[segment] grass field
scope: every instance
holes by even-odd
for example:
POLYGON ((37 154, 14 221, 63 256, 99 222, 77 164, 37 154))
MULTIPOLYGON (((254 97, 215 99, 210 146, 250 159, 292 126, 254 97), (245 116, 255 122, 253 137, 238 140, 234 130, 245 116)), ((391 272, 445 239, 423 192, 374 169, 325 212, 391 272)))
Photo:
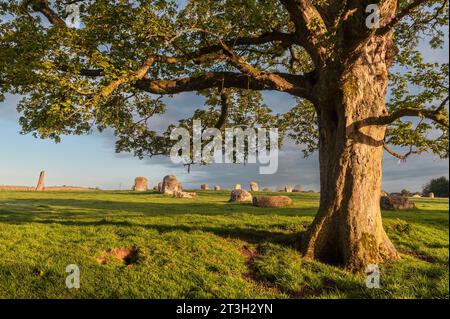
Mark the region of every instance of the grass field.
POLYGON ((282 209, 260 209, 247 204, 228 204, 229 192, 199 192, 198 199, 175 199, 154 193, 110 192, 0 192, 0 298, 449 298, 449 219, 447 199, 415 199, 418 210, 398 212, 383 212, 385 228, 403 257, 400 261, 381 265, 381 289, 366 289, 364 275, 347 273, 339 268, 304 259, 295 248, 298 235, 310 224, 317 209, 319 196, 315 194, 292 194, 294 206, 282 209), (65 286, 66 267, 70 264, 78 264, 81 274, 81 289, 69 289, 65 286), (135 248, 133 259, 125 263, 106 252, 121 247, 135 248))

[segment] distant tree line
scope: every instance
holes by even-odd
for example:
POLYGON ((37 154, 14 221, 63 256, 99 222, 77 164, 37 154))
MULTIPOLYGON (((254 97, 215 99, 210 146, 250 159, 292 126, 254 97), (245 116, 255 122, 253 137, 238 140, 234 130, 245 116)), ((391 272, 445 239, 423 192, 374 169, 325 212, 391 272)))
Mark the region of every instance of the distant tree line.
POLYGON ((423 195, 428 195, 433 192, 436 197, 443 197, 448 198, 449 196, 449 180, 445 177, 443 176, 432 180, 423 187, 423 195))
MULTIPOLYGON (((411 197, 415 195, 429 196, 430 193, 433 193, 436 197, 449 198, 449 180, 444 176, 437 178, 432 180, 423 186, 422 192, 413 192, 404 188, 400 192, 401 195, 405 197, 411 197)), ((393 193, 396 194, 398 193, 393 193)))

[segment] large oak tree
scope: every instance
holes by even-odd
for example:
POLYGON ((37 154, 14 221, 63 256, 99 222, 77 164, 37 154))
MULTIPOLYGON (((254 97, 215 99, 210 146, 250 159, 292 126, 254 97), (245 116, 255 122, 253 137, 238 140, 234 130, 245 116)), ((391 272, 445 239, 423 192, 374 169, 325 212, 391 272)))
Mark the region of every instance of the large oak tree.
MULTIPOLYGON (((0 1, 0 93, 19 94, 25 96, 18 106, 23 132, 58 140, 62 135, 88 133, 95 129, 112 128, 118 137, 117 150, 134 152, 138 157, 168 154, 171 143, 167 133, 158 133, 147 123, 150 118, 165 112, 162 96, 194 91, 205 95, 207 110, 198 110, 193 116, 219 128, 239 124, 272 126, 279 125, 282 132, 306 147, 306 154, 319 149, 321 197, 317 216, 302 240, 302 249, 305 256, 359 270, 369 264, 398 258, 398 254, 383 229, 379 202, 381 189, 383 149, 402 159, 412 154, 431 151, 443 157, 448 156, 448 65, 425 62, 418 47, 426 41, 430 52, 443 44, 448 16, 448 0, 193 0, 187 1, 161 0, 69 1, 25 0, 21 1, 0 1), (275 114, 264 104, 260 92, 267 90, 284 92, 295 97, 298 104, 285 114, 275 114), (74 3, 78 5, 81 24, 76 27, 69 23, 74 3), (407 154, 400 154, 401 148, 407 148, 407 154)), ((188 125, 188 118, 177 125, 188 125)))

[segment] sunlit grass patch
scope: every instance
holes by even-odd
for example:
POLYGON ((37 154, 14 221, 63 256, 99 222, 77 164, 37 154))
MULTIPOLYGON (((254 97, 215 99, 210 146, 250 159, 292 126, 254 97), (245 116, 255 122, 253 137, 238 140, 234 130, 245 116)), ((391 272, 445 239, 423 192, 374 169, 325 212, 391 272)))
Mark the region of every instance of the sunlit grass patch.
POLYGON ((276 209, 260 209, 247 204, 228 204, 229 192, 202 191, 196 199, 177 199, 154 193, 112 192, 0 192, 0 298, 448 298, 448 262, 449 258, 448 199, 417 199, 417 210, 383 213, 386 230, 403 257, 400 261, 381 265, 381 289, 368 289, 365 284, 365 275, 349 273, 339 268, 303 258, 297 249, 299 237, 312 221, 318 206, 319 195, 306 193, 288 194, 295 202, 292 206, 276 209), (66 268, 71 263, 80 267, 81 288, 68 290, 65 284, 66 268), (122 249, 136 250, 130 261, 122 249), (114 253, 123 254, 119 259, 114 253))

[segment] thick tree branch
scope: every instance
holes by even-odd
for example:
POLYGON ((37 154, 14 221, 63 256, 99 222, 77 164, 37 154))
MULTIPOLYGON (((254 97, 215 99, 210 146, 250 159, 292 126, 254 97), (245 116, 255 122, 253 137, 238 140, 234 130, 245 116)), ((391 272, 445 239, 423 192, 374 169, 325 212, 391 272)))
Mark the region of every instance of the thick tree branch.
POLYGON ((224 125, 228 116, 229 102, 229 96, 228 89, 226 88, 220 88, 220 92, 221 108, 221 112, 218 120, 214 128, 221 129, 224 125))
MULTIPOLYGON (((255 79, 248 75, 238 73, 226 72, 209 72, 197 76, 182 78, 167 80, 157 80, 145 78, 137 81, 134 86, 139 89, 154 94, 175 94, 185 92, 196 91, 216 87, 233 88, 257 90, 273 90, 280 91, 280 88, 271 80, 266 78, 262 79, 255 79)), ((310 75, 303 76, 277 73, 273 75, 280 77, 293 84, 290 88, 282 91, 293 95, 310 99, 312 83, 310 75)))
MULTIPOLYGON (((97 77, 104 76, 104 70, 101 68, 90 69, 88 68, 83 68, 76 72, 79 75, 90 77, 97 77)), ((58 69, 63 72, 69 72, 69 67, 65 65, 61 66, 59 66, 58 69)))
POLYGON ((232 49, 222 42, 223 49, 224 53, 227 57, 230 63, 243 73, 250 76, 256 80, 272 82, 275 87, 280 91, 286 91, 292 89, 294 85, 278 74, 272 73, 263 72, 259 70, 245 61, 245 60, 236 54, 232 49))
MULTIPOLYGON (((170 57, 159 55, 152 55, 147 59, 152 59, 156 63, 164 63, 169 64, 182 63, 187 63, 190 59, 184 56, 170 57)), ((196 63, 213 62, 222 61, 226 59, 226 56, 222 54, 209 54, 204 56, 200 56, 192 61, 196 63)), ((104 76, 104 71, 102 68, 92 69, 87 68, 83 68, 75 72, 79 75, 90 77, 97 77, 104 76)), ((64 72, 69 72, 69 68, 66 66, 60 66, 59 69, 64 72)))
POLYGON ((449 127, 449 119, 447 115, 442 112, 449 100, 448 95, 442 102, 436 110, 425 109, 421 109, 409 108, 401 109, 389 115, 377 117, 370 117, 364 120, 355 123, 353 124, 359 128, 372 125, 386 125, 390 124, 403 117, 420 117, 428 119, 440 124, 446 127, 449 127))
POLYGON ((51 9, 49 5, 48 0, 27 0, 24 5, 31 5, 32 9, 37 12, 39 12, 45 16, 51 24, 61 26, 66 26, 65 22, 55 11, 51 9))
MULTIPOLYGON (((103 88, 93 101, 96 102, 100 99, 108 96, 122 84, 127 83, 136 82, 136 87, 155 94, 173 94, 188 91, 195 91, 212 87, 217 87, 223 84, 223 87, 232 87, 245 89, 268 90, 275 90, 283 92, 288 92, 300 97, 310 98, 308 91, 311 92, 312 85, 311 74, 303 76, 287 74, 263 72, 255 68, 234 53, 229 47, 222 43, 224 54, 222 55, 209 56, 213 59, 226 58, 244 74, 232 73, 228 72, 216 73, 211 72, 201 76, 181 79, 169 80, 156 80, 144 79, 153 63, 157 62, 166 63, 177 63, 185 61, 183 57, 166 57, 158 55, 149 57, 142 67, 129 75, 125 76, 113 81, 103 88)), ((78 73, 85 76, 103 76, 103 70, 99 69, 82 69, 78 73)))
MULTIPOLYGON (((255 37, 240 37, 223 41, 228 47, 243 46, 259 45, 274 42, 279 42, 283 43, 287 46, 294 44, 298 42, 294 34, 278 32, 268 32, 255 37)), ((201 48, 197 51, 188 54, 191 59, 198 58, 207 54, 219 52, 223 49, 223 45, 221 43, 201 48)))
MULTIPOLYGON (((195 63, 216 62, 225 60, 226 56, 219 52, 224 51, 224 46, 225 44, 229 52, 233 46, 246 45, 255 45, 273 42, 283 42, 287 47, 296 42, 294 34, 289 34, 277 32, 267 33, 257 37, 242 37, 225 41, 215 45, 204 47, 195 52, 188 53, 184 51, 182 56, 169 57, 158 55, 154 56, 156 62, 171 64, 176 63, 185 63, 191 61, 195 63)), ((88 69, 84 68, 79 71, 80 75, 92 77, 103 76, 103 69, 88 69)), ((59 68, 63 71, 67 71, 69 69, 65 66, 59 68)))
POLYGON ((415 0, 403 9, 397 13, 395 17, 388 23, 384 26, 378 29, 377 29, 376 33, 379 35, 383 35, 387 33, 391 30, 403 19, 412 13, 412 12, 423 4, 428 3, 426 2, 431 2, 431 0, 415 0))
POLYGON ((441 112, 437 112, 433 110, 428 110, 408 108, 407 109, 403 109, 395 112, 390 115, 381 117, 376 120, 375 119, 373 124, 380 125, 385 125, 390 124, 399 119, 403 117, 423 117, 445 126, 448 127, 449 125, 449 119, 445 114, 441 112))
POLYGON ((410 155, 414 154, 414 151, 413 151, 411 146, 410 150, 404 155, 400 155, 402 154, 397 153, 393 150, 385 143, 384 145, 383 143, 383 148, 390 154, 395 157, 401 160, 406 160, 410 155))
POLYGON ((125 83, 133 82, 142 78, 145 77, 149 69, 155 61, 155 57, 149 57, 138 70, 126 76, 121 77, 116 80, 112 81, 101 90, 100 93, 94 96, 91 101, 93 104, 97 104, 101 99, 107 98, 121 85, 125 83))
POLYGON ((327 31, 327 27, 322 16, 310 0, 280 0, 280 1, 289 13, 291 21, 293 22, 296 28, 296 34, 299 42, 308 52, 312 57, 316 64, 320 64, 323 57, 326 53, 326 51, 321 42, 321 38, 327 31))

